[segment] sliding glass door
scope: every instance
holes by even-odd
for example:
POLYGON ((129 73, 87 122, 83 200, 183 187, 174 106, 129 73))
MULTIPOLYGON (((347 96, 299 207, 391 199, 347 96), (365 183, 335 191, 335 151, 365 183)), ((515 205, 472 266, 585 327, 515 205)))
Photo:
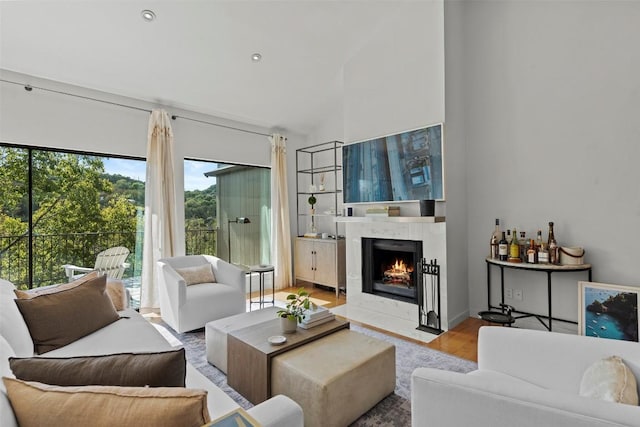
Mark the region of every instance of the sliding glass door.
POLYGON ((0 277, 10 281, 23 290, 67 281, 63 265, 71 264, 83 267, 93 267, 98 253, 112 246, 125 246, 131 251, 127 261, 130 267, 125 273, 125 278, 134 276, 140 268, 142 232, 140 227, 144 203, 144 161, 133 159, 119 159, 82 153, 75 153, 6 145, 0 145, 0 198, 3 202, 0 208, 0 277), (118 173, 117 163, 141 170, 141 180, 132 179, 118 173))
POLYGON ((271 260, 270 241, 271 208, 270 203, 270 169, 263 167, 185 160, 185 218, 187 242, 187 253, 210 253, 235 264, 248 265, 269 264, 271 260), (210 230, 215 230, 215 247, 209 246, 204 249, 193 244, 198 239, 190 239, 190 236, 206 236, 210 230))

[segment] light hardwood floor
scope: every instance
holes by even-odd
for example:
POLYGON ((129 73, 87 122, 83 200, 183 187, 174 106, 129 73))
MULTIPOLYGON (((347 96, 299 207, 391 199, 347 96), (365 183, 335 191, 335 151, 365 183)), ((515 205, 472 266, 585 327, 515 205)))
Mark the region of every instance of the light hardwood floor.
MULTIPOLYGON (((481 326, 491 324, 480 319, 473 318, 469 318, 454 328, 442 334, 429 343, 425 343, 411 339, 376 328, 369 325, 363 325, 411 342, 450 354, 458 357, 477 362, 477 343, 478 331, 481 326)), ((333 290, 305 285, 304 287, 311 293, 311 297, 314 303, 330 308, 345 304, 347 299, 341 294, 337 299, 333 290)), ((276 300, 285 302, 287 293, 295 292, 298 288, 293 287, 276 292, 276 300)))

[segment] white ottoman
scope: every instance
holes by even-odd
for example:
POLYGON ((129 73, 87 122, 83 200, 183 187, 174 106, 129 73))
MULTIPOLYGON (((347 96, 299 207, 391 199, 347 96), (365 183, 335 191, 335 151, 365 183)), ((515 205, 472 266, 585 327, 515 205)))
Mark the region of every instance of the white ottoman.
POLYGON ((395 368, 395 345, 351 330, 342 330, 272 358, 271 383, 271 395, 283 394, 296 401, 303 409, 305 427, 343 427, 350 424, 394 391, 396 381, 395 368))
POLYGON ((277 307, 269 307, 260 310, 243 313, 224 318, 209 322, 205 326, 206 357, 208 362, 215 366, 226 375, 227 371, 227 336, 229 332, 255 325, 276 318, 276 312, 281 308, 277 307))

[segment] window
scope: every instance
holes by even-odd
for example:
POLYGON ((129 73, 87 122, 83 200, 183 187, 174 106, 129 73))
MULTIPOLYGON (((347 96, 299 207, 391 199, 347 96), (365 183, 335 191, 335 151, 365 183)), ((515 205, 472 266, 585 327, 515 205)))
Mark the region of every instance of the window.
POLYGON ((184 160, 186 248, 187 254, 212 254, 236 264, 251 265, 270 263, 270 223, 271 219, 270 198, 270 168, 189 160, 184 160), (215 230, 215 237, 209 238, 211 230, 215 230), (212 239, 215 243, 209 246, 212 239))
POLYGON ((125 279, 139 276, 141 270, 145 164, 143 160, 108 157, 87 153, 79 153, 22 147, 0 144, 0 198, 4 201, 0 207, 0 276, 23 289, 44 286, 67 281, 63 265, 68 264, 93 268, 98 253, 112 246, 125 246, 131 251, 127 261, 131 267, 125 271, 125 279), (138 173, 138 179, 128 177, 133 173, 138 173))

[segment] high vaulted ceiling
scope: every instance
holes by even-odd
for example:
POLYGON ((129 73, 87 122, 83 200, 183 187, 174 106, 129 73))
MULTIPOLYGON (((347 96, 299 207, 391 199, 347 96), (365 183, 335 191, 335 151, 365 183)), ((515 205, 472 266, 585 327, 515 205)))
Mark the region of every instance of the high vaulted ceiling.
POLYGON ((409 2, 398 0, 307 1, 303 0, 278 1, 75 1, 0 1, 0 68, 135 98, 272 128, 282 128, 304 133, 310 132, 342 99, 342 67, 384 25, 387 18, 409 2), (149 24, 140 17, 143 9, 152 9, 158 18, 149 24), (253 63, 250 56, 257 51, 262 55, 262 61, 253 63))

